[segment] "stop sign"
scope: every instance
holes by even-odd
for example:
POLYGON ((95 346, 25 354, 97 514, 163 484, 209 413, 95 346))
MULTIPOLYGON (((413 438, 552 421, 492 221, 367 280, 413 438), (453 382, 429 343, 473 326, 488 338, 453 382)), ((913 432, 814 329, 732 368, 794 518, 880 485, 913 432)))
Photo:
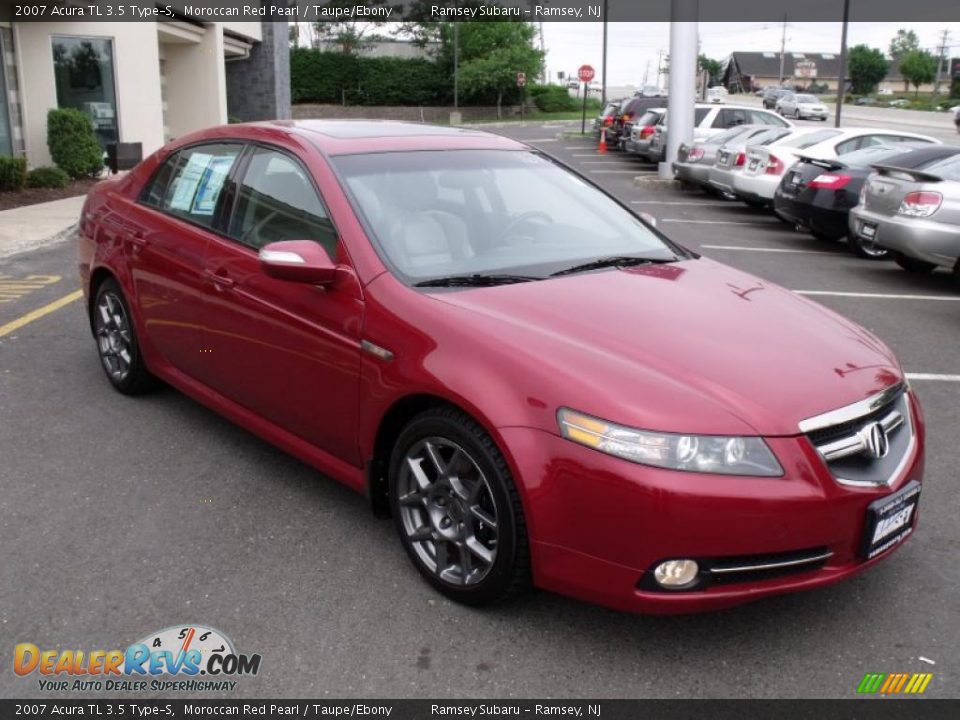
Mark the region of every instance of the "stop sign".
POLYGON ((595 72, 593 67, 589 65, 582 65, 578 70, 578 77, 581 82, 587 83, 591 81, 595 76, 595 72))

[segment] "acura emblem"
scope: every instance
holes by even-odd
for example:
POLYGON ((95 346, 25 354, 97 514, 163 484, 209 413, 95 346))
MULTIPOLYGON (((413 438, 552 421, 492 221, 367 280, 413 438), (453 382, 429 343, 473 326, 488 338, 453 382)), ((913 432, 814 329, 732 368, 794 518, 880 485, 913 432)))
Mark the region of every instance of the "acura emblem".
POLYGON ((880 422, 875 422, 870 425, 861 431, 861 436, 865 445, 866 453, 871 457, 878 459, 886 456, 889 450, 889 442, 886 430, 880 422))

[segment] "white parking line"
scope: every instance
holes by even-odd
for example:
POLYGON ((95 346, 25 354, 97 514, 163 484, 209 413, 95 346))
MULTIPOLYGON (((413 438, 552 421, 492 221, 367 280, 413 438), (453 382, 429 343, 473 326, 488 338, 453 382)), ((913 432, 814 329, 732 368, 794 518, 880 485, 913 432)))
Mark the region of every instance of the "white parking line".
POLYGON ((701 245, 700 247, 706 249, 712 249, 736 251, 800 254, 827 255, 835 255, 843 253, 794 249, 771 248, 736 246, 714 245, 701 245))
POLYGON ((595 146, 564 146, 563 150, 573 150, 571 151, 596 149, 595 146))
POLYGON ((905 373, 908 380, 928 380, 935 381, 960 382, 960 375, 939 374, 917 373, 905 373))
MULTIPOLYGON (((630 167, 632 165, 627 162, 623 162, 615 158, 607 160, 580 161, 576 164, 583 165, 599 165, 620 164, 626 167, 630 167)), ((651 170, 643 169, 637 169, 640 171, 651 172, 651 170)), ((586 157, 596 157, 596 155, 590 155, 586 157)))
POLYGON ((741 209, 743 208, 734 202, 710 201, 670 201, 640 200, 633 200, 629 204, 640 205, 686 206, 711 207, 729 207, 741 209))
POLYGON ((586 172, 593 174, 620 174, 643 175, 647 175, 656 174, 657 171, 653 170, 649 171, 639 170, 587 170, 586 172))
POLYGON ((764 226, 774 227, 780 225, 780 221, 776 219, 757 221, 728 221, 700 220, 680 218, 662 218, 657 221, 664 223, 682 223, 693 224, 716 225, 741 225, 764 226))
POLYGON ((800 290, 795 290, 796 294, 811 296, 827 296, 860 298, 883 299, 916 300, 947 301, 960 301, 960 296, 934 295, 895 294, 875 293, 864 293, 832 291, 800 290))

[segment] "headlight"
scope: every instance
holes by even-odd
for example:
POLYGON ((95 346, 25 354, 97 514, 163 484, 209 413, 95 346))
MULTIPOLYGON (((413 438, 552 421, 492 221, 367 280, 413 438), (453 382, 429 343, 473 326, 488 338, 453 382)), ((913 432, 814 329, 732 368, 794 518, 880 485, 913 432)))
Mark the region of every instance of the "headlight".
POLYGON ((558 413, 560 432, 563 437, 583 445, 632 462, 669 469, 703 473, 771 477, 782 476, 784 471, 762 438, 661 433, 635 429, 604 421, 563 407, 558 413))

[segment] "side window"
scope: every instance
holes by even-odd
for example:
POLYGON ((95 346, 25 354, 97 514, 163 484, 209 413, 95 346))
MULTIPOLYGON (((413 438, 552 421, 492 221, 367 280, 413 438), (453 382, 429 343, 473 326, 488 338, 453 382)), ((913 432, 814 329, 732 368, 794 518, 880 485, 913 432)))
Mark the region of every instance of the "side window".
POLYGON ((160 207, 162 203, 168 185, 173 174, 174 169, 178 161, 178 153, 174 153, 167 159, 155 173, 143 195, 143 202, 154 207, 160 207))
POLYGON ((239 188, 237 200, 230 228, 230 235, 245 245, 258 249, 271 242, 290 240, 313 240, 321 244, 332 258, 336 257, 336 233, 306 170, 295 160, 283 153, 265 148, 257 148, 253 153, 239 188))
POLYGON ((750 121, 752 124, 765 125, 773 125, 775 124, 770 114, 757 111, 749 111, 750 121))
POLYGON ((835 148, 837 155, 842 155, 856 150, 860 147, 860 143, 863 138, 854 138, 838 144, 835 148))
POLYGON ((714 127, 719 127, 728 128, 746 124, 748 120, 746 111, 739 109, 728 108, 722 110, 714 124, 714 127))
MULTIPOLYGON (((207 227, 212 227, 218 200, 228 175, 242 148, 241 144, 225 144, 221 143, 192 147, 181 151, 167 162, 170 167, 169 178, 157 207, 173 215, 207 227)), ((153 200, 160 197, 160 183, 167 172, 164 167, 154 179, 155 189, 152 185, 147 197, 147 203, 154 204, 153 200)))

